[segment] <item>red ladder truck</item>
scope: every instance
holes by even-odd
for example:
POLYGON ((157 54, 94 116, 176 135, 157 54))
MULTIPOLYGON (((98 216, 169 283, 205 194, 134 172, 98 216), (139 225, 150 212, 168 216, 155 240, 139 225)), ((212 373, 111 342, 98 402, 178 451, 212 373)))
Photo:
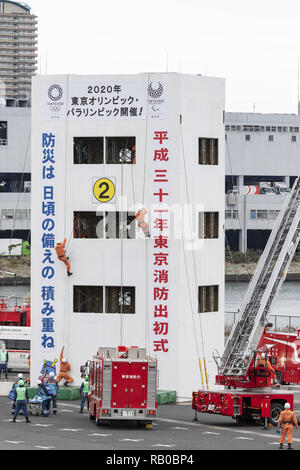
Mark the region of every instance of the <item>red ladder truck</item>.
POLYGON ((222 357, 215 356, 218 372, 215 383, 220 387, 213 391, 200 390, 193 393, 192 406, 197 417, 197 413, 212 413, 224 415, 239 419, 248 418, 263 420, 266 426, 268 421, 274 425, 278 422, 279 414, 287 401, 293 410, 293 393, 278 390, 274 388, 274 374, 269 371, 266 363, 263 369, 258 369, 256 365, 257 356, 266 349, 259 344, 268 324, 267 318, 272 305, 285 278, 290 264, 300 240, 300 177, 295 182, 292 190, 287 197, 280 213, 277 218, 264 251, 251 281, 240 310, 225 347, 222 357))
POLYGON ((266 328, 259 344, 259 348, 266 351, 268 359, 272 365, 273 369, 275 370, 276 378, 278 384, 300 384, 300 330, 296 333, 283 333, 274 331, 270 331, 266 328))
POLYGON ((151 427, 153 421, 157 421, 157 409, 158 407, 156 399, 157 385, 157 360, 146 356, 146 351, 144 348, 119 346, 118 348, 99 348, 97 354, 81 368, 82 375, 89 374, 90 393, 89 414, 90 419, 96 421, 97 426, 114 421, 123 420, 136 421, 138 425, 146 426, 146 428, 151 427))

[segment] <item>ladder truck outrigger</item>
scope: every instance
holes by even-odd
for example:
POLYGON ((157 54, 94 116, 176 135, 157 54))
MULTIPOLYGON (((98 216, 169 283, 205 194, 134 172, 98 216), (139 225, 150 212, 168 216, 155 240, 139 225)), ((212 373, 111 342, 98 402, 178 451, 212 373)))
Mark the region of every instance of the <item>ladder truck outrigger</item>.
POLYGON ((286 402, 290 404, 292 410, 294 398, 292 392, 282 391, 275 387, 274 376, 267 367, 267 359, 265 359, 265 367, 257 368, 257 360, 263 352, 267 353, 266 347, 259 347, 262 336, 270 325, 267 318, 273 303, 286 276, 290 264, 300 240, 300 176, 295 181, 292 191, 287 196, 283 207, 276 220, 265 249, 260 259, 225 347, 222 357, 215 353, 214 357, 218 370, 216 378, 216 385, 225 387, 223 389, 219 387, 212 391, 201 390, 194 392, 192 406, 195 411, 195 421, 198 413, 210 413, 231 416, 239 421, 243 419, 253 419, 264 422, 265 428, 269 423, 276 425, 286 402))

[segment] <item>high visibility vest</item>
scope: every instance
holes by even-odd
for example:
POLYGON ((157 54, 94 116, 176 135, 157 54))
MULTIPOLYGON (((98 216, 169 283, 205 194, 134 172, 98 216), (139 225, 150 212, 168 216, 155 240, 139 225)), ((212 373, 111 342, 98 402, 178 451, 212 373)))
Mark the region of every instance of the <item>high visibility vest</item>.
POLYGON ((89 391, 89 382, 87 381, 85 381, 83 387, 83 393, 88 393, 89 391))
POLYGON ((1 350, 0 355, 0 362, 6 362, 7 356, 7 351, 5 351, 1 350))
POLYGON ((26 400, 26 391, 25 387, 17 387, 16 392, 16 397, 17 401, 26 400))

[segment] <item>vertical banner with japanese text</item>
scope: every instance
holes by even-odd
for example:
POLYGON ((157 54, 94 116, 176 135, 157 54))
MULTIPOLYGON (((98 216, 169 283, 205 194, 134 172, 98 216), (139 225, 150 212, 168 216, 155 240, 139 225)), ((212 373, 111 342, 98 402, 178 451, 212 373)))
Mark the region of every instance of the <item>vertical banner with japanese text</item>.
POLYGON ((169 252, 170 230, 169 185, 169 164, 171 156, 169 152, 170 147, 169 132, 164 130, 158 130, 153 132, 152 141, 152 158, 153 162, 152 167, 153 192, 151 222, 151 231, 153 247, 152 252, 153 299, 153 309, 151 318, 152 338, 151 348, 154 355, 159 356, 167 354, 170 346, 169 341, 169 321, 170 317, 169 304, 169 252))
POLYGON ((50 132, 50 133, 43 132, 41 136, 41 172, 40 177, 42 182, 41 189, 40 218, 41 222, 40 233, 40 245, 41 249, 40 274, 41 283, 40 288, 40 348, 45 354, 56 350, 56 311, 55 304, 56 300, 55 283, 55 249, 56 209, 55 205, 56 189, 55 185, 56 179, 56 136, 50 132))

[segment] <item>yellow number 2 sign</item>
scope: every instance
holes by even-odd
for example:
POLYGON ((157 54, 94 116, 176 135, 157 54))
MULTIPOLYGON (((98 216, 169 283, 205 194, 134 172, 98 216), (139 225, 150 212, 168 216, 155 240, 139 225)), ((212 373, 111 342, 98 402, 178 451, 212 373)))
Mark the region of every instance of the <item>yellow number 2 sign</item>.
POLYGON ((93 201, 103 203, 114 202, 115 194, 116 190, 115 187, 115 178, 94 178, 93 181, 93 197, 94 197, 93 201))

